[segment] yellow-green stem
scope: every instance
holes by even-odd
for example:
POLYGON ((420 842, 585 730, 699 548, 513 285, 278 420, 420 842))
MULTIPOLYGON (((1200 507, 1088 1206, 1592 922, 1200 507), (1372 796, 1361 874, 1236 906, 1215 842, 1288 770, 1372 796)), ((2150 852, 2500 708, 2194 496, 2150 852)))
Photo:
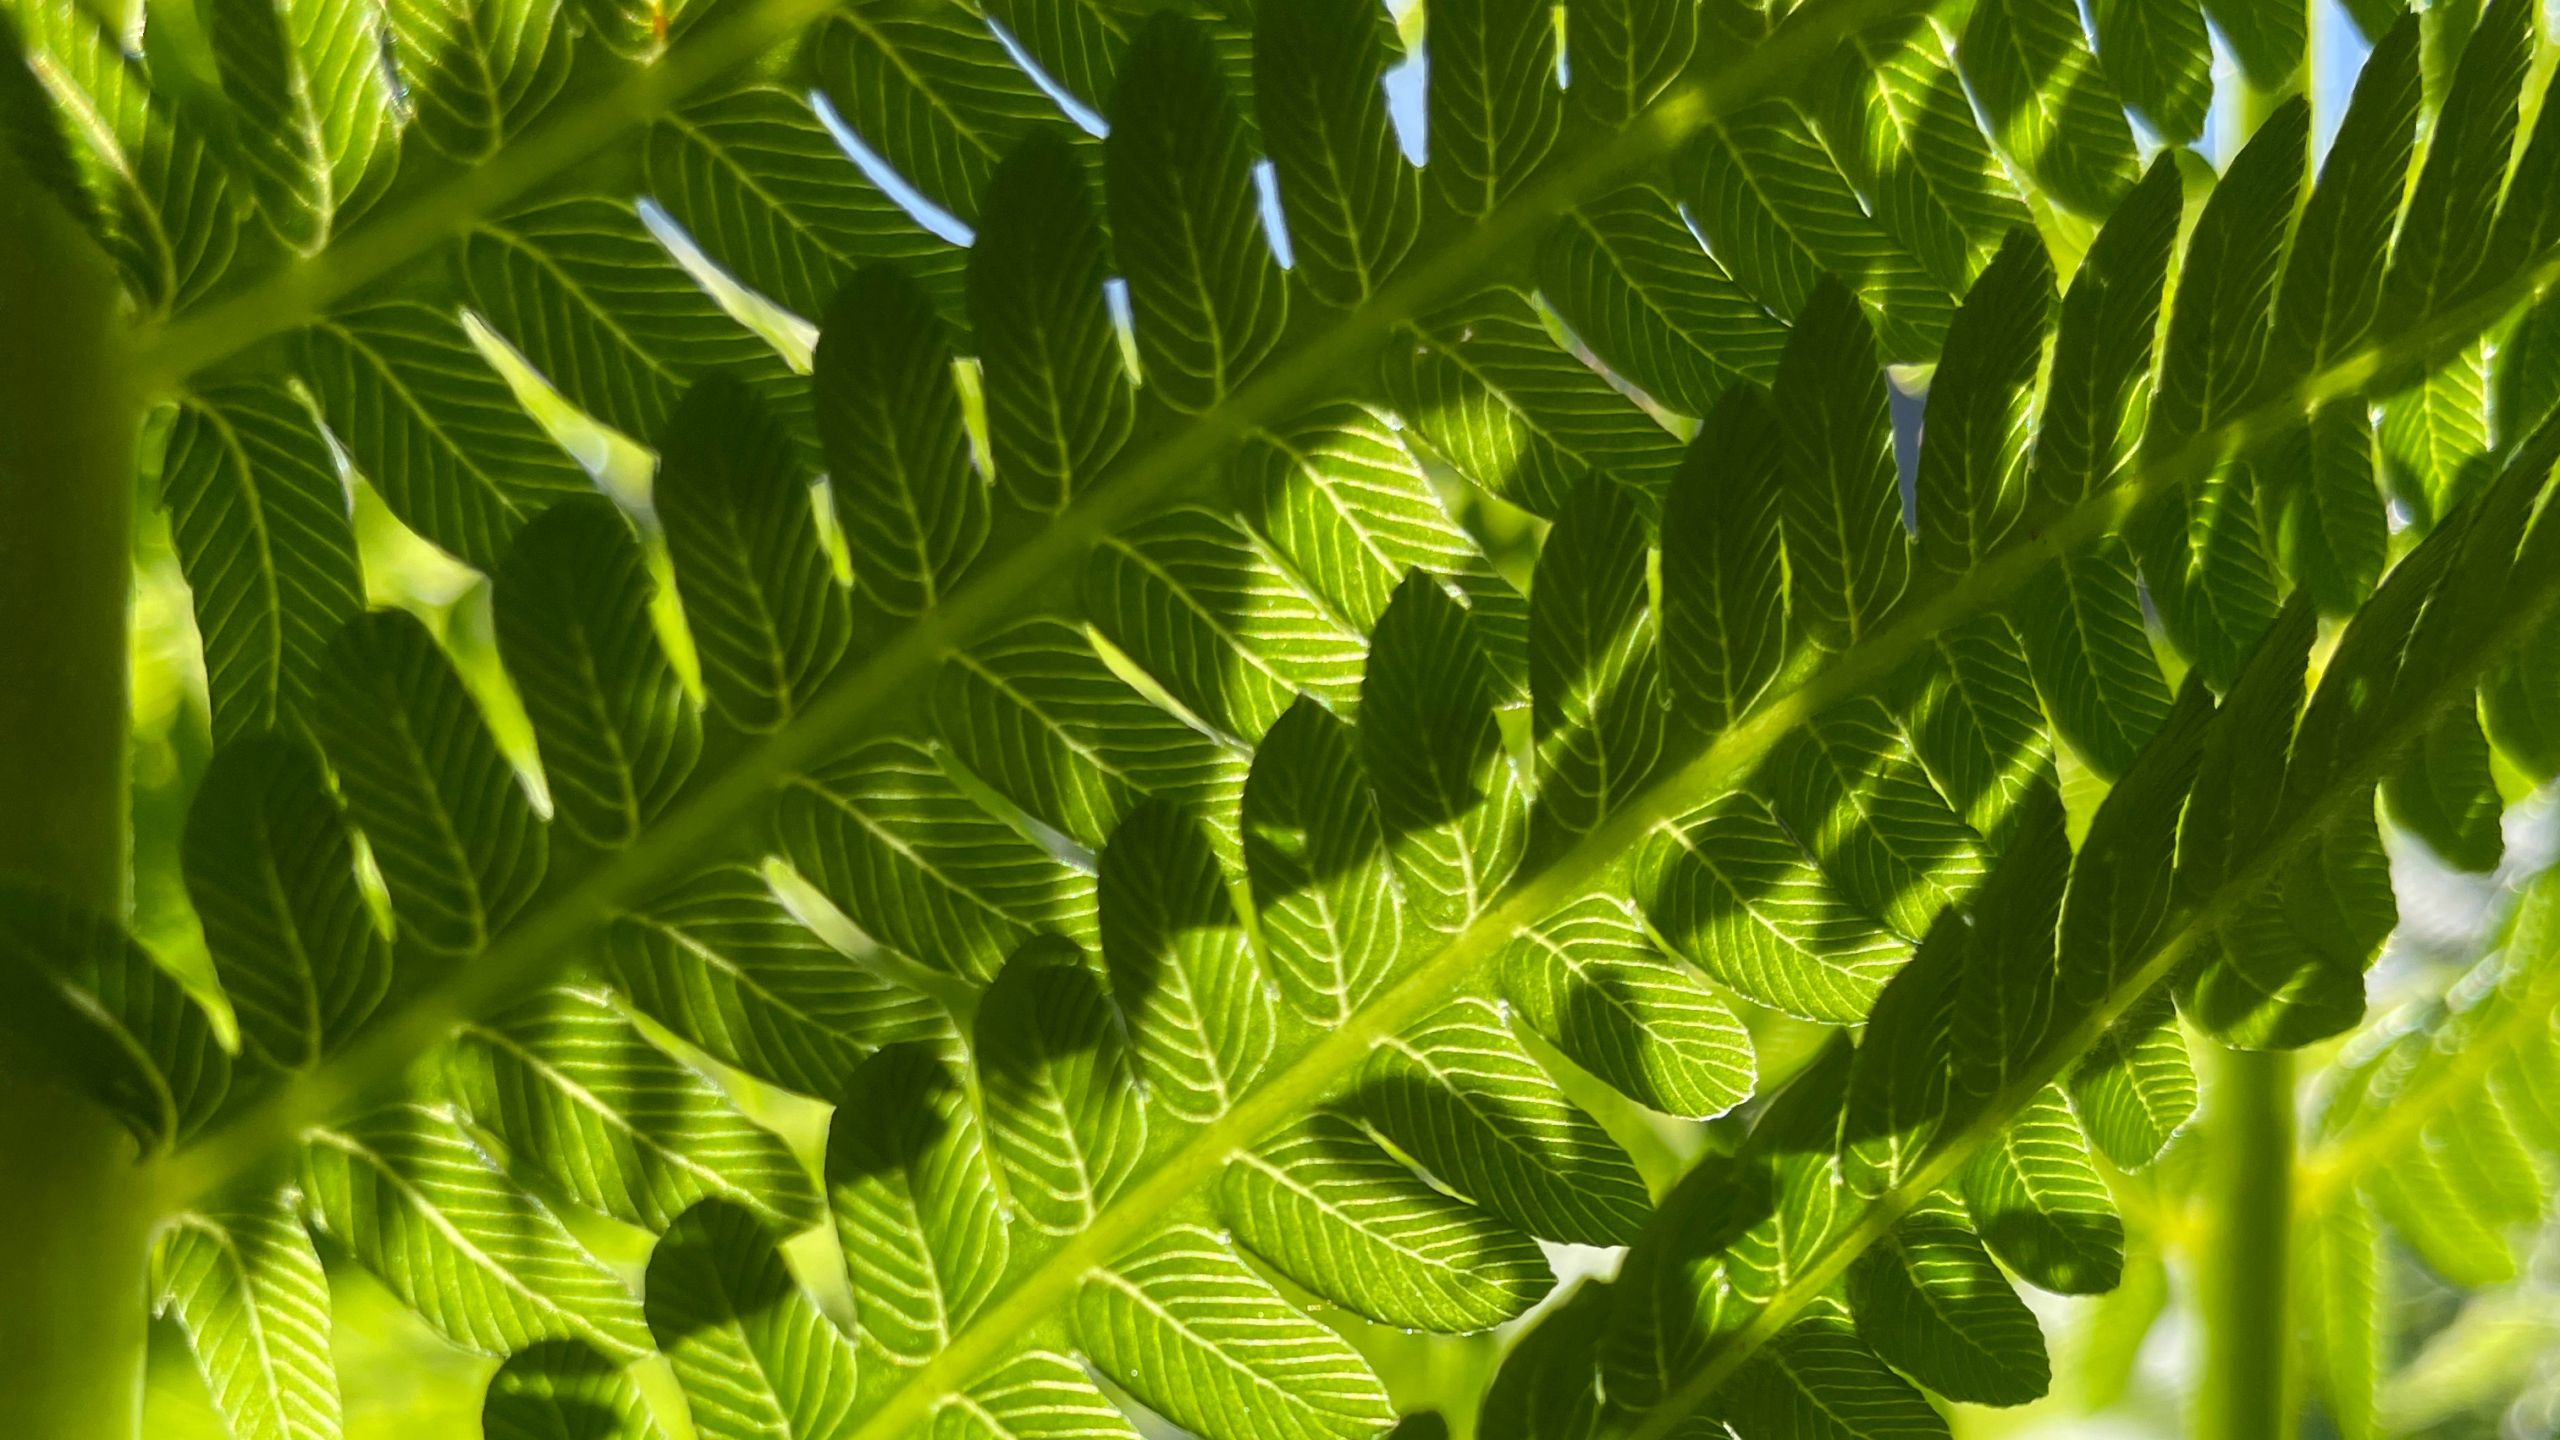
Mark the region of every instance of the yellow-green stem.
MULTIPOLYGON (((107 263, 52 194, 8 154, 0 155, 0 509, 0 867, 113 915, 123 906, 129 517, 136 418, 107 263)), ((35 1065, 0 1033, 0 1434, 15 1440, 130 1440, 137 1434, 145 1337, 144 1267, 151 1198, 132 1143, 110 1117, 35 1065)))
POLYGON ((2219 1050, 2208 1100, 2209 1207, 2197 1281, 2204 1321, 2205 1361, 2192 1433, 2200 1440, 2290 1440, 2295 1412, 2288 1373, 2292 1181, 2295 1159, 2294 1056, 2289 1052, 2219 1050))

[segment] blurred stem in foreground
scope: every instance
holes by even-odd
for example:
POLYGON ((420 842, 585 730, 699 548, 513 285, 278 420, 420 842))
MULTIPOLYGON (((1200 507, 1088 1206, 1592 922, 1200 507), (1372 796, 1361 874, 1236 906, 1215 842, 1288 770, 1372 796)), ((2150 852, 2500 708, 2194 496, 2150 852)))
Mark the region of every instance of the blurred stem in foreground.
POLYGON ((2199 1256, 2199 1291, 2205 1334, 2205 1358, 2192 1429, 2198 1440, 2291 1440, 2297 1411, 2288 1366, 2292 1186, 2295 1158, 2294 1057, 2288 1052, 2218 1050, 2206 1117, 2211 1144, 2206 1194, 2207 1218, 2199 1256))

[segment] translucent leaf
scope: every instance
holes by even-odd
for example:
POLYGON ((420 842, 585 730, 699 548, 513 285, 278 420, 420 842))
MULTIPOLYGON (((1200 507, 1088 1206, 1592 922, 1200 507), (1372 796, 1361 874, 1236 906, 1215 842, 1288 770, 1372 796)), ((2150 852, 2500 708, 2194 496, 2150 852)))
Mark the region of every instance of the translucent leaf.
POLYGON ((1847 1289, 1859 1336, 1897 1368, 1948 1399, 1983 1405, 2017 1405, 2043 1397, 2049 1386, 2049 1365, 2038 1320, 2012 1289, 1952 1199, 1940 1195, 1925 1198, 1851 1265, 1847 1289))
POLYGON ((1013 1205, 1032 1226, 1047 1233, 1069 1235, 1084 1231, 1131 1178, 1145 1146, 1148 1124, 1118 1020, 1096 979, 1061 941, 1027 946, 1015 955, 981 1000, 974 1034, 991 1148, 1004 1171, 1013 1205))
POLYGON ((818 1217, 818 1196, 782 1139, 751 1122, 717 1085, 655 1046, 603 994, 563 986, 461 1029, 444 1067, 449 1091, 471 1119, 499 1138, 520 1169, 542 1174, 561 1193, 594 1210, 660 1233, 695 1201, 715 1196, 748 1209, 777 1230, 803 1229, 818 1217))
POLYGON ((228 109, 236 156, 263 216, 285 243, 307 255, 326 247, 338 222, 355 219, 388 181, 397 162, 398 118, 373 14, 348 0, 218 0, 205 9, 213 68, 228 109))
POLYGON ((2123 1265, 2123 1227, 2110 1194, 2093 1167, 2086 1140, 2058 1087, 2046 1086, 1995 1140, 1976 1151, 1960 1173, 1959 1184, 1971 1222, 1994 1254, 2026 1280, 2057 1294, 2096 1294, 2116 1287, 2123 1265))
POLYGON ((1319 299, 1338 306, 1352 306, 1376 291, 1404 258, 1420 227, 1419 181, 1397 147, 1381 83, 1395 34, 1384 12, 1366 0, 1303 0, 1299 3, 1256 7, 1254 98, 1262 136, 1278 175, 1281 204, 1295 261, 1295 276, 1319 299))
POLYGON ((1894 717, 1872 697, 1838 705, 1783 741, 1757 783, 1768 798, 1770 810, 1811 856, 1843 897, 1899 935, 1923 934, 1937 911, 1967 894, 1988 868, 1981 840, 1940 794, 1894 717))
POLYGON ((297 396, 269 382, 219 387, 180 408, 161 467, 161 503, 169 511, 172 543, 196 605, 217 744, 256 730, 283 728, 301 711, 322 666, 323 653, 340 622, 365 608, 346 494, 322 434, 297 396))
POLYGON ((770 1236, 751 1214, 726 1202, 711 1199, 680 1216, 650 1256, 647 1279, 648 1323, 684 1392, 696 1432, 706 1440, 819 1440, 848 1432, 854 1420, 855 1350, 792 1278, 770 1236))
POLYGON ((2054 299, 2051 263, 2034 231, 2016 230, 1967 293, 1948 334, 1947 345, 1928 392, 1915 489, 1919 559, 1953 576, 1963 575, 2001 550, 2014 533, 2026 499, 2023 469, 2031 401, 2054 299))
POLYGON ((828 1135, 826 1181, 835 1224, 853 1283, 857 1343, 866 1354, 862 1390, 893 1389, 902 1379, 895 1371, 929 1361, 973 1318, 1001 1281, 1009 1251, 1007 1224, 980 1126, 959 1073, 929 1045, 903 1044, 884 1048, 861 1067, 843 1091, 828 1135))
POLYGON ((330 1346, 330 1293, 326 1274, 287 1192, 237 1206, 185 1212, 166 1221, 152 1249, 151 1276, 155 1313, 174 1316, 188 1340, 216 1408, 234 1440, 335 1440, 341 1433, 341 1408, 336 1368, 330 1346))
POLYGON ((359 889, 351 830, 308 743, 271 734, 239 739, 215 752, 189 809, 181 853, 187 890, 244 1038, 274 1065, 292 1070, 314 1063, 346 1041, 371 1014, 391 982, 391 956, 359 889))
POLYGON ((990 522, 988 484, 972 464, 951 355, 942 326, 921 289, 893 264, 873 264, 859 270, 830 303, 813 361, 812 390, 834 506, 851 558, 857 591, 867 604, 901 617, 922 614, 940 604, 984 546, 990 522))
POLYGON ((2115 1021, 2071 1070, 2068 1082, 2074 1108, 2096 1150, 2120 1170, 2140 1170, 2157 1158, 2175 1133, 2196 1112, 2197 1082, 2169 994, 2164 989, 2144 998, 2115 1021))
POLYGON ((929 968, 981 983, 993 977, 1008 954, 1037 932, 1092 936, 1095 882, 979 807, 946 775, 932 753, 910 740, 879 740, 800 777, 783 793, 775 819, 783 851, 796 869, 876 940, 929 968))
POLYGON ((1518 938, 1502 954, 1503 991, 1523 1021, 1580 1065, 1639 1103, 1662 1113, 1694 1118, 1719 1116, 1750 1095, 1757 1075, 1750 1037, 1727 1006, 1685 969, 1661 956, 1626 902, 1601 895, 1576 902, 1518 938))
POLYGON ((2521 93, 2533 45, 2528 6, 2499 4, 2482 9, 2428 136, 2426 154, 2394 244, 2382 304, 2381 327, 2394 333, 2459 301, 2480 278, 2494 235, 2493 218, 2508 169, 2520 116, 2521 93))
POLYGON ((1539 0, 1445 0, 1433 14, 1427 92, 1427 132, 1432 138, 1429 177, 1438 195, 1462 216, 1484 216, 1525 182, 1555 143, 1562 123, 1563 99, 1556 86, 1556 38, 1551 9, 1539 0))
POLYGON ((947 1399, 937 1411, 931 1440, 1136 1440, 1137 1434, 1123 1414, 1098 1390, 1077 1360, 1053 1351, 1034 1350, 1006 1363, 964 1394, 947 1399))
POLYGON ((727 376, 713 376, 692 387, 668 429, 654 494, 710 698, 732 724, 749 731, 771 730, 804 709, 849 644, 850 607, 822 548, 801 457, 771 411, 750 390, 727 376))
POLYGON ((1441 1333, 1482 1331, 1520 1314, 1553 1287, 1553 1277, 1535 1241, 1491 1216, 1430 1186, 1343 1116, 1321 1111, 1229 1161, 1217 1190, 1220 1214, 1242 1245, 1299 1284, 1384 1324, 1441 1333))
POLYGON ((341 311, 303 332, 299 368, 333 437, 401 520, 442 549, 493 575, 516 532, 542 509, 566 496, 593 493, 587 477, 520 407, 452 314, 409 301, 341 311))
POLYGON ((1947 1424, 1925 1397, 1867 1348, 1837 1301, 1819 1298, 1742 1365, 1715 1398, 1716 1410, 1743 1433, 1793 1440, 1907 1440, 1949 1435, 1947 1424))
POLYGON ((2023 199, 1976 123, 1971 105, 1935 24, 1904 22, 1880 24, 1856 35, 1834 56, 1834 75, 1820 111, 1824 137, 1843 171, 1866 197, 1878 224, 1946 290, 1961 293, 2009 231, 2032 224, 2023 199))
POLYGON ((1727 388, 1743 378, 1764 385, 1773 380, 1786 329, 1739 288, 1693 234, 1671 197, 1652 186, 1635 185, 1587 201, 1561 218, 1538 249, 1539 290, 1596 356, 1663 404, 1703 417, 1727 388))
POLYGON ((663 651, 649 614, 656 588, 636 536, 608 500, 587 498, 557 506, 525 529, 496 576, 495 623, 500 651, 535 731, 555 812, 592 843, 606 848, 630 843, 670 803, 693 769, 701 744, 699 715, 663 651))
POLYGON ((1477 1431, 1486 1440, 1590 1440, 1601 1421, 1604 1403, 1598 1389, 1598 1348, 1609 1311, 1609 1286, 1587 1279, 1559 1306, 1551 1310, 1507 1352, 1485 1393, 1477 1431))
POLYGON ((2159 137, 2172 144, 2194 144, 2203 134, 2213 96, 2212 51, 2203 14, 2195 0, 2108 0, 2094 6, 2097 49, 2107 75, 2127 104, 2140 112, 2159 137))
POLYGON ((1395 1419, 1384 1388, 1359 1355, 1334 1332, 1304 1317, 1205 1229, 1176 1226, 1124 1257, 1086 1273, 1073 1304, 1073 1324, 1096 1369, 1184 1428, 1247 1440, 1356 1440, 1376 1434, 1395 1419))
POLYGON ((1721 734, 1746 716, 1781 671, 1788 651, 1780 512, 1784 490, 1780 431, 1767 394, 1756 386, 1736 386, 1718 403, 1690 446, 1663 510, 1659 555, 1661 647, 1669 686, 1684 721, 1709 735, 1721 734))
POLYGON ((945 1035, 949 1027, 940 1010, 923 996, 888 983, 827 946, 786 911, 759 872, 743 865, 704 870, 643 909, 616 917, 604 936, 604 961, 613 985, 637 1009, 726 1064, 803 1095, 832 1099, 872 1046, 945 1035))
POLYGON ((419 134, 447 157, 465 165, 485 161, 518 136, 559 96, 571 67, 573 36, 559 0, 394 0, 388 6, 392 52, 399 57, 398 79, 419 134))
POLYGON ((1649 1197, 1627 1154, 1563 1093, 1512 1036, 1498 1008, 1486 1000, 1455 1001, 1373 1051, 1355 1082, 1352 1102, 1359 1114, 1446 1185, 1535 1236, 1584 1244, 1622 1244, 1633 1237, 1650 1211, 1649 1197))
POLYGON ((2411 18, 2381 39, 2358 72, 2353 95, 2295 231, 2279 297, 2270 373, 2294 375, 2331 363, 2369 334, 2382 300, 2386 253, 2406 190, 2421 96, 2418 22, 2411 18))
POLYGON ((2053 729, 2087 765, 2103 776, 2122 778, 2170 712, 2170 692, 2145 628, 2137 576, 2130 554, 2121 541, 2110 536, 2088 551, 2059 558, 2028 581, 2015 608, 2017 631, 2053 729))
POLYGON ((1785 459, 1780 514, 1788 554, 1790 618, 1824 649, 1842 650, 1870 635, 1902 597, 1909 578, 1912 542, 1904 526, 1890 431, 1885 376, 1872 330, 1844 287, 1826 282, 1805 302, 1781 363, 1775 394, 1785 459))
POLYGON ((1532 822, 1532 852, 1554 853, 1595 829, 1645 785, 1663 760, 1669 714, 1657 651, 1657 623, 1649 598, 1647 533, 1633 494, 1597 472, 1578 485, 1540 549, 1532 583, 1531 646, 1532 731, 1537 754, 1537 803, 1532 822))
POLYGON ((1114 833, 1100 860, 1099 903, 1101 946, 1114 998, 1155 1101, 1187 1119, 1204 1120, 1223 1114, 1260 1078, 1277 1042, 1276 1007, 1204 832, 1188 814, 1160 801, 1135 808, 1114 833))
POLYGON ((421 622, 405 611, 372 611, 347 622, 330 643, 315 695, 313 726, 339 782, 350 815, 363 832, 390 896, 402 939, 436 952, 459 955, 479 951, 531 899, 546 870, 547 832, 451 663, 421 622))
POLYGON ((1133 38, 1112 107, 1110 136, 1105 143, 1110 214, 1119 261, 1128 279, 1139 355, 1148 383, 1167 403, 1188 411, 1207 410, 1235 391, 1276 344, 1288 312, 1285 279, 1261 234, 1250 151, 1203 27, 1174 11, 1157 11, 1133 38))
POLYGON ((2030 518, 2057 513, 2113 486, 2129 456, 2141 427, 2156 343, 2168 263, 2178 235, 2182 193, 2176 165, 2165 157, 2155 162, 2103 226, 2073 278, 2061 304, 2043 415, 2032 452, 2030 518))
POLYGON ((2135 146, 2117 94, 2086 41, 2076 9, 2065 0, 1993 0, 1974 9, 1957 48, 1957 62, 1989 121, 1993 138, 2046 188, 2052 200, 2071 211, 2095 217, 2109 213, 2136 179, 2135 146))
POLYGON ((979 219, 979 198, 993 170, 1025 129, 1058 116, 1056 106, 1009 56, 995 35, 973 15, 934 4, 874 1, 832 16, 812 40, 816 72, 850 128, 897 173, 936 205, 968 223, 979 219))
POLYGON ((542 1339, 578 1339, 624 1362, 651 1347, 638 1299, 537 1200, 516 1187, 441 1108, 402 1104, 370 1113, 342 1126, 305 1132, 301 1185, 317 1224, 448 1340, 485 1353, 510 1354, 542 1339))

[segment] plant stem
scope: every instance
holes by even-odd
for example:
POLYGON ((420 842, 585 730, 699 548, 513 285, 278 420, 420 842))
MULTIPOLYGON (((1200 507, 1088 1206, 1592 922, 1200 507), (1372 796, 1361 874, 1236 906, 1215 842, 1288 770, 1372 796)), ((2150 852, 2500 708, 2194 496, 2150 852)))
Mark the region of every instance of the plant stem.
MULTIPOLYGON (((124 905, 130 512, 138 405, 134 401, 113 279, 103 257, 52 192, 29 176, 13 152, 0 156, 0 435, 0 866, 112 916, 124 905)), ((0 1366, 0 1434, 15 1440, 130 1440, 138 1433, 146 1330, 144 1276, 153 1194, 132 1142, 107 1114, 0 1044, 0 1366)))
POLYGON ((2211 1097, 2208 1218, 2199 1279, 2207 1350, 2193 1433, 2201 1440, 2288 1440, 2294 1412, 2288 1374, 2292 1178, 2295 1161, 2294 1058, 2289 1052, 2220 1050, 2211 1097))

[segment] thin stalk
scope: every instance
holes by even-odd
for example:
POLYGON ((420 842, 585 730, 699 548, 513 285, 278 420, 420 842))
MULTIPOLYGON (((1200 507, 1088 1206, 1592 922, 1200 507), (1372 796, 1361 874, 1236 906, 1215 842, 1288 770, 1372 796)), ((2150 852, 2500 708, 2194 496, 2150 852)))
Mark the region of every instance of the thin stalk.
MULTIPOLYGON (((114 915, 124 900, 126 679, 132 462, 139 409, 131 395, 109 267, 51 193, 20 166, 14 148, 0 155, 0 428, 0 868, 114 915)), ((151 1195, 131 1141, 110 1117, 0 1041, 0 1367, 0 1434, 15 1440, 129 1440, 138 1432, 145 1331, 144 1271, 151 1195)))
POLYGON ((2206 1122, 2209 1134, 2208 1210, 2198 1283, 2205 1333, 2204 1367, 2192 1432, 2201 1440, 2289 1440, 2295 1429, 2289 1374, 2291 1220, 2296 1138, 2293 1054, 2289 1051, 2218 1050, 2206 1122))

